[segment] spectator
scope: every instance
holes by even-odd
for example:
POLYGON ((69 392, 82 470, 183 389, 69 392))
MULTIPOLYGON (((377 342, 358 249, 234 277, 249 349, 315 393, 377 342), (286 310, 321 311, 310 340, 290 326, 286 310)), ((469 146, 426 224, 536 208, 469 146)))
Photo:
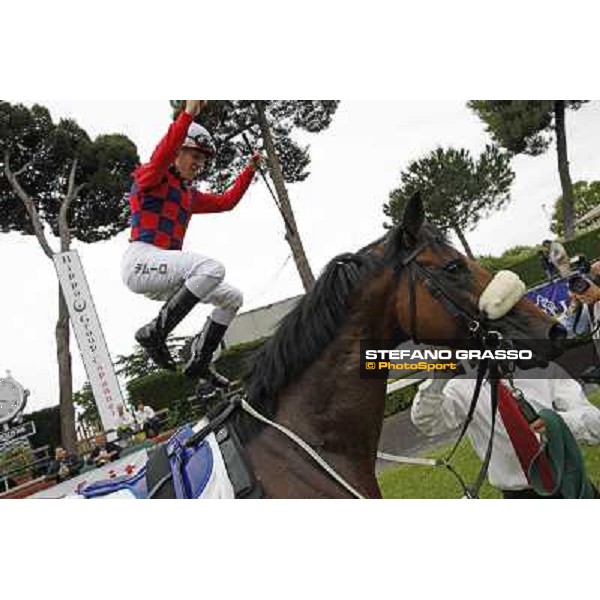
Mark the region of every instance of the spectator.
MULTIPOLYGON (((600 444, 600 410, 588 402, 580 385, 573 379, 549 378, 543 379, 514 379, 515 386, 522 391, 527 401, 537 410, 548 408, 558 412, 578 441, 593 444, 600 444)), ((433 436, 459 429, 466 418, 476 383, 475 378, 462 376, 449 380, 441 376, 423 383, 416 394, 411 410, 411 420, 426 435, 433 436)), ((493 451, 489 465, 488 476, 490 484, 502 491, 504 498, 544 498, 535 492, 527 478, 526 474, 500 414, 498 414, 494 435, 493 451)), ((491 385, 486 381, 482 386, 474 414, 466 433, 479 459, 484 459, 491 432, 491 385)), ((539 419, 531 424, 532 431, 540 434, 544 423, 539 419)))
POLYGON ((565 277, 568 276, 571 270, 569 257, 563 245, 557 241, 544 240, 542 245, 545 256, 549 263, 557 270, 561 277, 565 277))
POLYGON ((556 276, 558 276, 558 272, 550 261, 547 253, 545 249, 539 249, 538 254, 542 268, 545 274, 548 281, 553 281, 556 276))
POLYGON ((98 435, 97 435, 94 441, 95 445, 87 459, 87 464, 96 466, 96 467, 104 465, 112 461, 116 460, 120 457, 121 449, 118 445, 113 442, 107 441, 106 435, 103 433, 98 435))
POLYGON ((46 480, 53 480, 57 483, 64 481, 78 475, 83 467, 83 461, 75 455, 69 455, 65 449, 61 447, 57 447, 55 450, 55 458, 49 463, 46 475, 46 480))
POLYGON ((124 410, 124 406, 119 405, 117 410, 119 416, 120 424, 117 429, 117 435, 119 440, 127 441, 131 439, 135 433, 137 429, 136 423, 133 417, 130 412, 124 410))
POLYGON ((152 438, 157 436, 160 430, 160 422, 154 410, 149 406, 145 406, 141 401, 137 406, 137 410, 135 415, 138 423, 143 429, 147 438, 152 438))

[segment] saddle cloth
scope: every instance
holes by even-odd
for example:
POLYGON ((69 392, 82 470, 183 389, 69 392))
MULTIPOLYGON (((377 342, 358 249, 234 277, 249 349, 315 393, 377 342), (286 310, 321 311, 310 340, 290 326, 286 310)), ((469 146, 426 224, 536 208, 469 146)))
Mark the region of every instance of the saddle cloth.
MULTIPOLYGON (((185 448, 185 441, 208 424, 207 419, 202 419, 193 427, 187 426, 179 430, 165 443, 174 480, 177 498, 205 499, 234 499, 235 494, 220 448, 214 433, 210 433, 200 444, 192 449, 185 448)), ((147 487, 147 464, 134 475, 96 482, 78 490, 76 497, 88 499, 148 499, 150 491, 147 487)))

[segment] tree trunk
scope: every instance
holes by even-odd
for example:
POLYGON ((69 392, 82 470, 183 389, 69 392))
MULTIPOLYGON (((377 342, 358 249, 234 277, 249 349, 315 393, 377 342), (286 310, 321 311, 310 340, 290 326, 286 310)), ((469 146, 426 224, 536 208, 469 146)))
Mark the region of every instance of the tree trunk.
MULTIPOLYGON (((68 309, 59 285, 59 305, 58 318, 55 329, 55 337, 57 345, 57 354, 59 377, 59 401, 61 420, 61 443, 68 453, 76 453, 77 439, 75 423, 75 411, 73 402, 71 356, 69 347, 70 337, 68 309)), ((36 237, 42 249, 48 258, 52 261, 54 253, 45 236, 43 225, 32 198, 26 192, 21 186, 16 174, 11 171, 9 163, 9 153, 5 151, 4 157, 5 167, 5 173, 13 189, 23 203, 31 220, 36 237)), ((75 175, 78 163, 75 158, 70 171, 67 193, 61 205, 59 213, 59 226, 62 252, 68 250, 70 245, 70 236, 67 219, 68 209, 73 199, 81 188, 75 186, 75 175)))
POLYGON ((69 320, 68 309, 61 290, 59 286, 59 314, 55 331, 59 377, 59 388, 61 423, 61 438, 63 446, 69 453, 76 453, 76 443, 75 412, 73 402, 71 356, 69 347, 70 339, 69 320))
POLYGON ((562 190, 565 241, 571 240, 574 236, 574 204, 572 183, 569 171, 569 165, 567 151, 565 119, 565 100, 557 100, 554 104, 558 167, 562 190))
POLYGON ((469 245, 467 240, 462 231, 458 226, 454 226, 453 229, 460 241, 463 247, 468 258, 472 260, 476 260, 469 245))
MULTIPOLYGON (((67 305, 59 285, 59 315, 56 327, 57 352, 59 372, 60 390, 61 431, 63 447, 70 453, 77 454, 77 438, 75 418, 75 409, 73 400, 72 365, 70 350, 70 333, 69 324, 70 320, 67 305)), ((59 229, 61 252, 69 251, 71 238, 68 222, 68 213, 70 206, 78 191, 75 186, 75 178, 78 162, 75 157, 70 172, 67 192, 62 202, 59 214, 59 229)))
POLYGON ((265 112, 264 103, 256 102, 258 121, 263 139, 268 160, 269 170, 283 215, 286 229, 286 239, 292 251, 293 257, 304 288, 307 292, 314 286, 315 279, 305 253, 295 220, 291 204, 284 181, 283 174, 265 112))

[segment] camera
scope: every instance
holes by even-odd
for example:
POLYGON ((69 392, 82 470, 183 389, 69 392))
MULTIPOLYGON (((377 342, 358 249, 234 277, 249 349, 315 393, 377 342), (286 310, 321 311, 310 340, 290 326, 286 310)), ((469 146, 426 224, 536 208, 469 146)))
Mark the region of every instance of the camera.
POLYGON ((590 287, 591 283, 587 278, 583 276, 578 274, 571 277, 568 281, 568 287, 570 291, 574 293, 581 294, 585 293, 590 287))
POLYGON ((580 274, 585 274, 589 273, 591 266, 590 262, 584 254, 578 254, 569 260, 571 270, 579 273, 580 274))

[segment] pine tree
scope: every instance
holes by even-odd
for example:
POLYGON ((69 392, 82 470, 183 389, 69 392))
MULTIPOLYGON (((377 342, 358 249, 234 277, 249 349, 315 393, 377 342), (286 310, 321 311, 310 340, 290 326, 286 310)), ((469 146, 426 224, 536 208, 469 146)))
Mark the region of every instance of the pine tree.
POLYGON ((510 199, 510 187, 515 176, 510 167, 510 157, 493 146, 488 146, 476 161, 466 149, 438 148, 423 158, 411 162, 401 174, 401 185, 390 193, 389 202, 384 205, 384 213, 391 218, 393 224, 400 223, 406 202, 419 191, 423 200, 428 220, 442 230, 454 232, 460 240, 468 257, 475 258, 464 233, 473 229, 479 220, 491 212, 502 208, 510 199))
POLYGON ((493 140, 513 154, 539 155, 548 149, 553 133, 555 133, 559 174, 562 188, 564 228, 566 241, 572 239, 574 232, 573 188, 570 175, 567 151, 565 116, 566 109, 578 110, 586 101, 576 100, 541 100, 479 101, 469 101, 468 105, 484 123, 493 140))
MULTIPOLYGON (((55 124, 46 108, 38 105, 28 108, 23 105, 0 102, 0 232, 16 231, 26 235, 35 235, 46 256, 52 260, 55 253, 48 240, 47 229, 60 240, 58 252, 69 251, 72 238, 89 243, 107 239, 126 228, 128 223, 128 205, 124 197, 130 186, 130 174, 139 162, 135 145, 124 135, 102 135, 93 140, 74 120, 64 119, 55 124)), ((55 331, 59 376, 62 444, 71 453, 76 452, 76 435, 73 399, 68 309, 59 287, 59 315, 55 331)))
POLYGON ((284 221, 287 241, 291 249, 304 288, 308 291, 313 286, 315 279, 305 252, 287 189, 286 184, 304 181, 309 174, 308 168, 310 164, 309 147, 300 145, 292 136, 296 128, 312 133, 321 132, 329 126, 340 102, 325 100, 254 101, 222 100, 209 102, 208 107, 195 119, 210 131, 215 139, 218 150, 214 172, 208 182, 217 189, 223 189, 230 183, 246 162, 252 148, 266 153, 269 174, 273 184, 279 210, 284 221))

